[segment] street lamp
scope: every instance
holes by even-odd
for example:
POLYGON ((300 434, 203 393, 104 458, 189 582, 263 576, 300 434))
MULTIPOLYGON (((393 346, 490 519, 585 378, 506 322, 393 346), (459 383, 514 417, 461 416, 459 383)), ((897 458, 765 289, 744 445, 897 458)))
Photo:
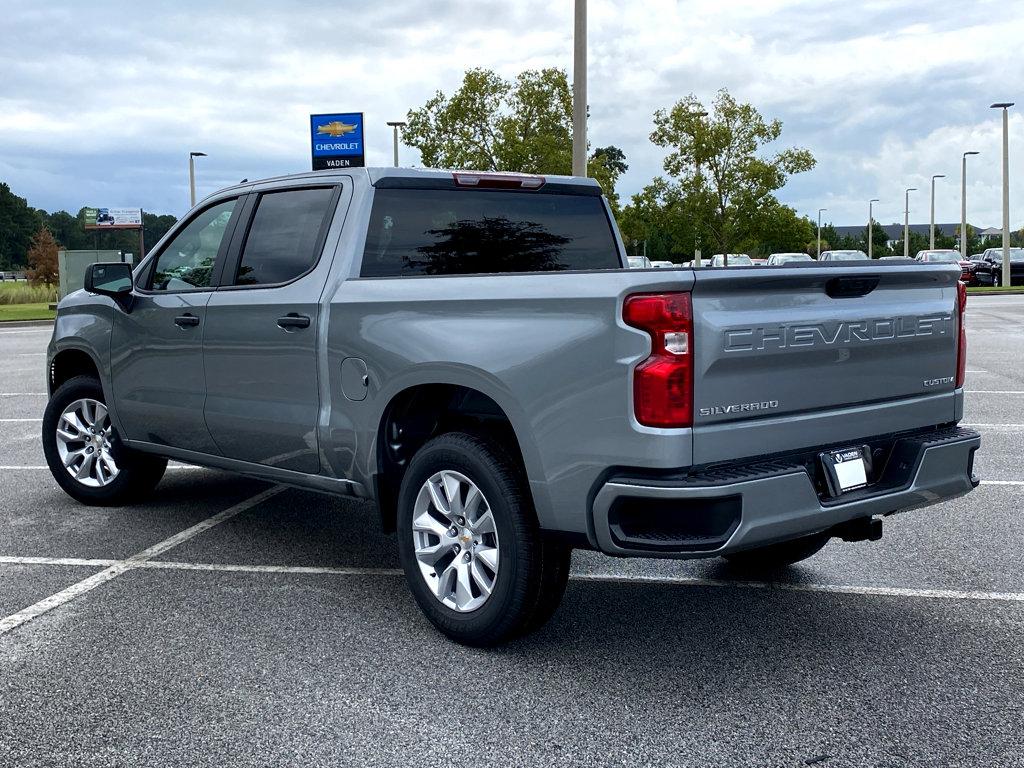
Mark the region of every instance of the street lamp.
MULTIPOLYGON (((700 239, 700 232, 699 228, 695 228, 695 248, 693 266, 694 269, 700 269, 702 257, 700 239)), ((694 161, 699 193, 703 186, 702 181, 700 158, 700 154, 697 148, 695 140, 694 145, 694 161)), ((708 116, 709 112, 704 111, 689 113, 692 117, 700 119, 708 116)), ((725 259, 727 264, 728 258, 726 254, 725 259)))
POLYGON ((573 95, 572 175, 577 176, 587 176, 587 171, 587 26, 586 22, 587 0, 575 0, 574 23, 573 95))
POLYGON ((916 188, 907 188, 905 192, 905 215, 904 238, 904 258, 909 258, 909 192, 918 190, 916 188))
POLYGON ((821 214, 829 209, 825 208, 822 208, 818 210, 817 229, 817 247, 816 258, 820 258, 821 250, 821 214))
POLYGON ((388 121, 387 125, 393 127, 393 155, 394 167, 399 167, 399 129, 405 127, 408 123, 401 121, 388 121))
POLYGON ((869 204, 868 241, 868 246, 867 250, 869 259, 873 258, 873 202, 879 202, 879 199, 870 199, 869 204))
POLYGON ((1008 108, 1014 106, 1014 103, 995 103, 989 106, 994 109, 1002 109, 1003 145, 1002 168, 1003 190, 1003 247, 1002 270, 1002 283, 1003 287, 1009 287, 1011 279, 1009 257, 1009 174, 1008 141, 1008 108))
POLYGON ((966 174, 967 170, 967 156, 980 154, 976 151, 968 151, 963 153, 962 158, 962 189, 961 212, 960 246, 961 250, 961 257, 965 262, 968 258, 967 214, 966 198, 967 190, 966 174))
POLYGON ((207 154, 203 152, 189 152, 189 172, 190 194, 190 208, 195 206, 196 202, 195 175, 194 164, 194 158, 207 156, 207 154))
POLYGON ((933 250, 935 249, 935 179, 945 178, 945 175, 933 175, 931 178, 931 196, 930 219, 929 242, 929 248, 933 250))

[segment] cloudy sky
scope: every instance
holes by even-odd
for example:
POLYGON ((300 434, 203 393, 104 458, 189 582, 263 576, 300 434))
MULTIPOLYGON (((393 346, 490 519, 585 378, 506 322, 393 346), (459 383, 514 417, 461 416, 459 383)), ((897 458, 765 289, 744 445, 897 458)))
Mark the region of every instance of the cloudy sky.
MULTIPOLYGON (((37 208, 77 210, 84 205, 132 206, 179 215, 187 208, 187 151, 205 151, 197 172, 200 195, 237 181, 309 169, 308 114, 338 111, 364 111, 369 165, 390 164, 391 136, 385 121, 399 119, 439 90, 450 92, 468 67, 485 66, 511 77, 524 68, 557 66, 572 70, 572 0, 432 0, 262 2, 86 3, 49 0, 6 4, 0 38, 0 178, 37 208)), ((911 218, 927 222, 930 176, 938 173, 937 220, 959 221, 961 151, 972 149, 983 153, 969 161, 969 220, 983 226, 1000 225, 1000 116, 987 106, 995 101, 1024 101, 1024 2, 931 0, 924 2, 773 0, 589 0, 589 129, 592 146, 615 144, 624 150, 631 168, 619 184, 627 198, 660 172, 663 152, 648 142, 653 112, 692 91, 707 102, 721 86, 784 123, 782 144, 808 147, 819 160, 816 170, 793 179, 779 197, 811 217, 822 206, 837 225, 865 222, 868 198, 880 198, 875 217, 885 223, 902 220, 904 187, 916 187, 911 218)), ((1024 112, 1010 110, 1011 186, 1024 169, 1024 112)), ((1011 189, 1011 224, 1024 225, 1024 186, 1011 189)), ((403 163, 419 162, 413 150, 403 148, 403 163)))

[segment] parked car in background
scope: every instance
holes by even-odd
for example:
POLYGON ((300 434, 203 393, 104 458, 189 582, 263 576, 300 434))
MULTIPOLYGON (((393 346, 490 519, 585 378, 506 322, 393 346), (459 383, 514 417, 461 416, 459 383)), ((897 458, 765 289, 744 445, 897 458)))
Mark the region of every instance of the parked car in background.
POLYGON ((919 251, 914 259, 919 262, 938 263, 955 263, 959 265, 962 271, 961 280, 969 285, 978 285, 975 264, 968 260, 962 260, 959 252, 952 249, 931 249, 919 251))
POLYGON ((901 255, 897 256, 883 256, 878 258, 879 261, 905 261, 909 260, 901 255))
POLYGON ((785 253, 774 253, 769 256, 767 262, 768 266, 777 266, 793 262, 809 262, 813 261, 812 257, 805 253, 793 252, 791 253, 787 252, 785 253))
POLYGON ((658 269, 675 269, 681 266, 667 260, 653 260, 649 262, 651 266, 658 269))
POLYGON ((868 260, 868 256, 865 252, 858 250, 828 250, 819 255, 818 261, 822 262, 839 261, 849 261, 868 260))
MULTIPOLYGON (((972 258, 973 274, 978 285, 1001 285, 1002 279, 1002 247, 986 249, 978 258, 972 258)), ((1011 285, 1024 285, 1024 248, 1014 247, 1009 249, 1011 276, 1011 285)))
POLYGON ((644 256, 628 256, 627 258, 629 267, 632 269, 639 269, 650 268, 652 265, 651 260, 644 256))
POLYGON ((726 255, 720 254, 715 254, 711 259, 711 267, 739 267, 743 266, 748 267, 754 264, 750 256, 746 254, 728 254, 728 266, 726 263, 726 255))

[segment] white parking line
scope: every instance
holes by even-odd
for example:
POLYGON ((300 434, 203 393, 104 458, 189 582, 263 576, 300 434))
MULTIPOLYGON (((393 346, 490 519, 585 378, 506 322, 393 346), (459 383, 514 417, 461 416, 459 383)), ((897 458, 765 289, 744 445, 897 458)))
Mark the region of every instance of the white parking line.
MULTIPOLYGON (((766 590, 924 599, 997 601, 1024 602, 1024 593, 1016 592, 892 587, 885 586, 770 582, 739 580, 723 580, 682 576, 631 576, 603 573, 570 575, 570 581, 624 584, 648 584, 766 590)), ((129 568, 143 568, 190 571, 349 576, 401 576, 404 572, 398 568, 319 567, 197 563, 151 560, 139 562, 115 561, 106 571, 116 570, 120 566, 127 567, 96 584, 108 581, 129 568)), ((12 557, 0 557, 0 563, 37 563, 45 559, 20 559, 12 557)), ((47 559, 55 565, 80 565, 80 559, 47 559)), ((107 573, 102 572, 90 579, 98 578, 107 573)), ((0 621, 0 633, 5 632, 0 621)))
POLYGON ((959 423, 963 427, 982 428, 994 430, 1011 430, 1024 429, 1024 423, 959 423))
MULTIPOLYGON (((47 465, 24 466, 20 465, 0 465, 0 471, 35 471, 50 470, 47 465)), ((165 468, 169 471, 174 470, 213 470, 216 468, 209 468, 201 466, 192 465, 170 464, 165 468)))
POLYGON ((73 600, 77 597, 115 578, 154 557, 268 499, 284 489, 280 486, 274 486, 217 514, 122 561, 118 561, 102 571, 78 582, 63 590, 1 620, 0 621, 0 637, 25 623, 73 600))
POLYGON ((965 394, 1003 394, 1020 395, 1024 394, 1024 390, 965 390, 965 394))
POLYGON ((23 422, 41 422, 43 418, 0 418, 0 422, 6 423, 23 422))
POLYGON ((0 392, 0 397, 32 396, 47 396, 47 393, 43 392, 0 392))
POLYGON ((980 483, 983 485, 994 485, 1017 486, 1024 486, 1024 481, 1018 480, 988 480, 982 479, 980 483))
POLYGON ((94 559, 59 557, 13 556, 0 556, 0 564, 33 565, 87 566, 97 566, 108 567, 121 562, 115 559, 94 559))

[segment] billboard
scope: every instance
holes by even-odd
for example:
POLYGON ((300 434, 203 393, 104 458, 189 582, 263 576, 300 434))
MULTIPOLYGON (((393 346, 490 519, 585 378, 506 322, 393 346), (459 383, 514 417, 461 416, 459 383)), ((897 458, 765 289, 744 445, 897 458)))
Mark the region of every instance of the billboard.
POLYGON ((334 169, 365 166, 365 160, 363 138, 363 113, 346 113, 311 115, 310 119, 312 170, 334 169))
POLYGON ((137 229, 142 227, 142 210, 138 208, 84 208, 84 229, 137 229))

